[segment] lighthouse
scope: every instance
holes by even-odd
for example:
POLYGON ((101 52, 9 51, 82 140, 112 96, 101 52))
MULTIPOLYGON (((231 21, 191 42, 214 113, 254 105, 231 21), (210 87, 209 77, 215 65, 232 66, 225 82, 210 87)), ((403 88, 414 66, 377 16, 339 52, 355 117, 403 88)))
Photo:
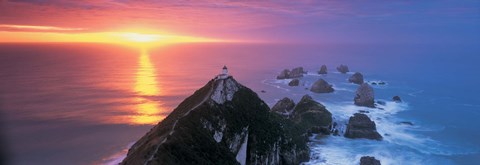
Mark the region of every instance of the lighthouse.
POLYGON ((228 75, 228 69, 225 64, 222 71, 222 74, 227 75, 228 75))
POLYGON ((217 76, 218 79, 225 79, 229 77, 228 73, 228 69, 225 64, 224 67, 222 69, 222 73, 217 76))

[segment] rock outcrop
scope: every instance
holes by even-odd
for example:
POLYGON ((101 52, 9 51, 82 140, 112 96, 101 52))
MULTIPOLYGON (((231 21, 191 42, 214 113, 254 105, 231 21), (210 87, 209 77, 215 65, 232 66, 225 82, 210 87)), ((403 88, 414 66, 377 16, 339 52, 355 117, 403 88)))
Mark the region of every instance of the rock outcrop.
POLYGON ((362 157, 361 157, 360 161, 360 165, 381 165, 380 161, 376 159, 374 158, 376 157, 364 156, 362 157))
POLYGON ((291 80, 288 84, 290 86, 298 86, 300 81, 298 80, 300 79, 295 79, 291 80))
POLYGON ((349 69, 347 65, 342 65, 344 64, 341 65, 336 68, 338 72, 339 70, 339 72, 344 74, 350 71, 349 70, 349 69))
POLYGON ((361 85, 362 84, 364 83, 364 79, 362 74, 358 72, 354 73, 348 80, 349 82, 361 85))
POLYGON ((334 90, 330 84, 324 80, 322 79, 317 80, 315 83, 314 83, 310 89, 310 91, 317 93, 330 93, 334 91, 334 90))
POLYGON ((294 110, 295 105, 294 101, 291 99, 287 97, 285 97, 277 102, 271 109, 271 111, 282 115, 288 117, 291 115, 293 108, 294 110))
POLYGON ((309 159, 309 150, 307 144, 306 130, 288 119, 281 117, 270 111, 269 107, 261 100, 255 92, 235 81, 232 77, 222 79, 213 79, 191 96, 187 98, 162 121, 155 126, 130 148, 126 157, 121 164, 298 164, 309 159))
POLYGON ((354 99, 354 104, 360 106, 371 107, 375 107, 374 102, 374 92, 372 87, 366 83, 362 83, 358 88, 356 92, 356 95, 354 99))
POLYGON ((319 72, 317 73, 320 74, 327 74, 327 66, 326 65, 322 65, 319 72))
POLYGON ((376 127, 375 122, 371 121, 369 117, 367 115, 360 113, 355 113, 354 116, 350 117, 345 134, 344 136, 348 138, 363 138, 377 140, 381 140, 382 136, 376 131, 376 127))
POLYGON ((392 99, 393 101, 398 102, 402 102, 401 98, 398 96, 394 96, 392 99))
POLYGON ((284 69, 277 77, 277 79, 288 79, 290 74, 290 70, 288 69, 284 69))
POLYGON ((304 74, 306 73, 303 68, 304 67, 296 67, 298 68, 293 68, 291 71, 288 69, 283 70, 277 77, 277 79, 289 79, 303 77, 303 73, 304 74))
POLYGON ((312 97, 308 95, 304 95, 294 108, 293 113, 292 120, 300 126, 312 133, 330 134, 329 128, 332 123, 332 114, 327 110, 325 106, 319 103, 312 99, 312 97))

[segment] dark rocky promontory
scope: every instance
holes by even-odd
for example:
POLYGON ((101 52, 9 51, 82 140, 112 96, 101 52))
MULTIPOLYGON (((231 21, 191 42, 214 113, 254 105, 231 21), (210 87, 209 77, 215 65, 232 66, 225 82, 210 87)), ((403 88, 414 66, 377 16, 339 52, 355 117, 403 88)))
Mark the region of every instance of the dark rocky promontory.
POLYGON ((349 70, 349 69, 347 65, 342 65, 344 64, 341 65, 336 68, 338 72, 339 70, 339 72, 344 74, 350 71, 349 70))
POLYGON ((271 111, 288 117, 291 113, 293 109, 295 106, 295 104, 293 100, 287 97, 285 97, 277 102, 271 109, 271 111))
POLYGON ((363 138, 377 140, 381 140, 382 136, 376 131, 376 127, 375 122, 372 121, 367 115, 360 113, 355 113, 354 116, 350 117, 345 134, 344 136, 348 138, 363 138))
POLYGON ((298 80, 300 79, 295 79, 291 80, 288 84, 290 86, 298 86, 300 81, 298 80))
POLYGON ((334 91, 334 90, 330 84, 324 80, 322 79, 317 80, 315 83, 314 83, 310 89, 310 91, 317 93, 330 93, 334 91))
POLYGON ((319 72, 317 73, 320 74, 327 74, 327 66, 326 65, 322 65, 319 72))
POLYGON ((372 87, 366 83, 362 83, 358 88, 356 92, 356 97, 355 95, 354 101, 355 105, 369 107, 375 107, 374 102, 374 92, 372 87))
POLYGON ((121 164, 147 164, 151 165, 162 164, 280 164, 293 165, 309 160, 310 152, 307 145, 308 139, 306 129, 290 120, 280 116, 270 110, 266 103, 259 98, 257 94, 239 83, 230 76, 225 78, 221 77, 213 79, 179 104, 165 119, 155 126, 130 148, 126 157, 121 164))
POLYGON ((291 71, 288 69, 283 70, 277 77, 277 79, 287 79, 303 77, 304 76, 302 75, 306 73, 303 68, 304 67, 298 67, 291 70, 291 71))
POLYGON ((380 161, 376 159, 374 158, 376 157, 364 156, 362 157, 361 157, 360 161, 360 165, 381 165, 380 161))
POLYGON ((364 79, 362 74, 358 72, 354 73, 348 80, 349 82, 354 83, 360 85, 364 83, 364 79))

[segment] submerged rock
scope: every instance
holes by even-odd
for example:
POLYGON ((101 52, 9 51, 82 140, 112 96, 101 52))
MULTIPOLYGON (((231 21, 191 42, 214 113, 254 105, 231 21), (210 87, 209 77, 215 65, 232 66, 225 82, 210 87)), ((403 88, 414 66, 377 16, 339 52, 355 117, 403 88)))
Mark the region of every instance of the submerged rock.
POLYGON ((339 70, 339 72, 344 74, 350 71, 349 70, 349 69, 347 65, 342 65, 344 64, 341 65, 336 68, 338 72, 339 70))
POLYGON ((361 85, 362 84, 364 83, 363 75, 361 73, 357 72, 353 74, 348 80, 349 82, 361 85))
POLYGON ((287 79, 303 77, 304 76, 302 75, 306 73, 303 68, 304 67, 298 67, 291 70, 291 71, 288 69, 283 70, 277 77, 277 79, 287 79))
POLYGON ((295 79, 291 80, 288 84, 290 86, 298 86, 300 81, 298 80, 300 79, 295 79))
POLYGON ((360 161, 360 165, 381 165, 380 161, 376 159, 374 158, 376 157, 364 156, 362 157, 361 157, 360 161))
POLYGON ((356 92, 356 97, 355 95, 354 101, 355 105, 369 107, 375 107, 374 102, 374 92, 372 87, 366 83, 363 83, 363 84, 359 86, 356 92))
POLYGON ((271 109, 271 111, 282 115, 289 117, 292 111, 295 106, 295 104, 293 100, 287 97, 285 97, 277 102, 271 109))
POLYGON ((334 91, 334 88, 333 90, 332 85, 328 84, 329 83, 322 79, 317 80, 315 83, 314 83, 310 89, 310 91, 317 93, 330 93, 334 91))
POLYGON ((372 121, 367 115, 360 113, 355 113, 354 116, 350 117, 345 134, 344 136, 348 138, 364 138, 368 139, 381 140, 382 136, 376 131, 376 127, 375 122, 372 121))
POLYGON ((385 107, 386 103, 385 101, 377 101, 377 104, 382 105, 384 105, 385 107))
POLYGON ((292 120, 300 126, 313 133, 329 134, 329 128, 332 122, 332 114, 327 110, 325 106, 319 103, 312 99, 312 97, 308 95, 304 95, 302 98, 294 108, 292 120))
POLYGON ((320 74, 327 74, 327 66, 326 65, 322 65, 319 72, 317 73, 320 74))
POLYGON ((400 124, 412 126, 415 125, 411 122, 407 121, 403 121, 401 122, 400 123, 400 124))
POLYGON ((398 96, 394 96, 392 99, 393 101, 398 102, 402 102, 401 98, 398 96))

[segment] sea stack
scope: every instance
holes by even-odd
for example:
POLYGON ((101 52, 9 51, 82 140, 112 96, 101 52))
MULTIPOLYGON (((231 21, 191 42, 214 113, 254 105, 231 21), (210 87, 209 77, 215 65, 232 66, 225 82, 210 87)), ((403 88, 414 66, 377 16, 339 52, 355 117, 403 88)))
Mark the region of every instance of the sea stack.
POLYGON ((348 80, 349 82, 354 83, 360 85, 364 83, 364 79, 362 74, 358 72, 354 73, 348 80))
POLYGON ((367 115, 360 113, 355 113, 354 116, 350 117, 345 134, 344 136, 348 138, 363 138, 375 140, 382 140, 382 136, 376 131, 376 127, 375 122, 371 121, 369 117, 367 115))
POLYGON ((322 79, 317 80, 315 83, 314 83, 310 89, 310 91, 317 93, 330 93, 334 91, 334 90, 330 84, 324 80, 322 79))
POLYGON ((298 86, 300 81, 298 80, 300 79, 295 79, 291 80, 288 84, 290 86, 298 86))
POLYGON ((376 159, 374 158, 376 157, 364 156, 362 157, 361 157, 360 161, 360 165, 381 165, 380 161, 376 159))
POLYGON ((374 102, 374 92, 372 87, 366 83, 362 83, 358 88, 356 92, 356 95, 354 99, 354 104, 359 106, 372 107, 372 108, 375 107, 374 102))
POLYGON ((344 74, 350 71, 349 70, 349 69, 347 65, 342 65, 344 64, 341 65, 336 68, 338 72, 339 70, 339 72, 344 74))
POLYGON ((398 96, 394 96, 392 99, 393 101, 398 102, 402 102, 401 98, 398 96))
POLYGON ((121 164, 232 164, 298 164, 309 160, 310 153, 307 144, 308 138, 305 130, 287 119, 280 117, 269 109, 266 103, 260 99, 256 93, 236 81, 232 76, 222 73, 183 101, 162 121, 141 138, 130 148, 126 157, 121 164))
POLYGON ((317 73, 320 74, 327 74, 327 66, 326 65, 322 65, 319 72, 317 73))
POLYGON ((302 75, 306 73, 303 68, 304 67, 295 67, 297 68, 293 68, 291 71, 288 69, 284 69, 277 77, 277 79, 286 79, 299 78, 304 76, 302 75))

